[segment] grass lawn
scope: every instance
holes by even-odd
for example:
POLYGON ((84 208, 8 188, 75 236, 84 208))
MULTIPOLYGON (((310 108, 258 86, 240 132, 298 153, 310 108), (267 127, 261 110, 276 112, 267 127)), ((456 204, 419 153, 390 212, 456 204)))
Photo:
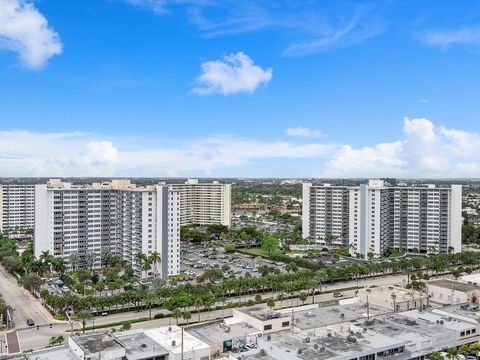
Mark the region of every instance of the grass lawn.
POLYGON ((390 258, 400 257, 406 254, 404 253, 406 252, 397 250, 392 250, 391 254, 387 257, 390 258))
POLYGON ((266 251, 264 249, 260 248, 252 248, 248 249, 240 249, 239 252, 251 255, 258 256, 268 257, 268 255, 266 251))

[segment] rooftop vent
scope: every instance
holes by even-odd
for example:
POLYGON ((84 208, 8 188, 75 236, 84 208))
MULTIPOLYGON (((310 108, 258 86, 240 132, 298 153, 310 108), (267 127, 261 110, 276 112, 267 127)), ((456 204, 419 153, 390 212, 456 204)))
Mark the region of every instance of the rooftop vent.
POLYGON ((175 347, 176 345, 176 341, 174 340, 173 339, 171 345, 172 343, 172 347, 175 347))

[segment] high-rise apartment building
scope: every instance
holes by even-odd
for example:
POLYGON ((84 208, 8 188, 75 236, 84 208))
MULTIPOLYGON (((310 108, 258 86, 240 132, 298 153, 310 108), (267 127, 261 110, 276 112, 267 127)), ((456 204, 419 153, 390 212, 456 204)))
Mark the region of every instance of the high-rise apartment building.
POLYGON ((95 183, 91 185, 74 185, 56 180, 51 180, 48 185, 35 185, 35 217, 34 252, 37 257, 44 251, 48 251, 56 257, 68 259, 71 265, 75 257, 79 267, 86 267, 89 261, 94 269, 103 266, 107 256, 112 255, 126 261, 132 265, 136 273, 144 277, 158 273, 162 277, 178 274, 180 270, 180 192, 161 185, 151 185, 143 187, 137 187, 128 180, 115 180, 105 183, 95 183), (148 256, 157 251, 162 259, 147 270, 142 269, 136 258, 137 253, 142 253, 148 256))
POLYGON ((33 230, 34 224, 34 201, 35 189, 34 185, 6 184, 0 185, 0 230, 9 231, 11 237, 25 237, 33 230))
POLYGON ((303 200, 302 219, 303 237, 320 244, 336 246, 341 246, 348 243, 349 229, 349 205, 348 200, 349 190, 341 186, 333 186, 329 184, 324 184, 320 186, 314 186, 309 183, 303 183, 303 200))
POLYGON ((320 244, 329 245, 324 239, 333 240, 333 245, 348 246, 352 254, 361 254, 366 258, 368 254, 383 255, 388 248, 408 251, 417 251, 422 253, 461 252, 461 228, 462 224, 461 213, 462 187, 458 184, 447 187, 438 187, 433 185, 419 186, 388 186, 381 180, 370 180, 368 184, 351 187, 303 184, 303 237, 320 244))
POLYGON ((201 225, 222 224, 227 226, 231 226, 231 184, 223 184, 216 181, 209 183, 202 183, 195 179, 189 179, 183 184, 168 184, 169 188, 180 192, 180 196, 181 226, 194 224, 201 225))

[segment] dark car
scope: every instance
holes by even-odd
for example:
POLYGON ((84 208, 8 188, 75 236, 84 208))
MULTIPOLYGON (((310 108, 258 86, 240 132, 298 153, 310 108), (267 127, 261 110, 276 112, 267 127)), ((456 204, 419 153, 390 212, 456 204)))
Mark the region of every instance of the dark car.
POLYGON ((26 322, 27 325, 30 326, 34 326, 35 324, 33 320, 31 319, 27 319, 26 322))

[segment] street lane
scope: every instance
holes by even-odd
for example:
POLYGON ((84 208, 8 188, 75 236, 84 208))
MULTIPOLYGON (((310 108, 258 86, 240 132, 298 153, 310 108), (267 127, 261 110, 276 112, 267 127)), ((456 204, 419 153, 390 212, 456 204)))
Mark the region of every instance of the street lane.
POLYGON ((18 285, 16 279, 10 274, 0 265, 0 291, 6 303, 11 306, 14 310, 12 315, 15 328, 26 326, 26 320, 30 319, 34 320, 35 324, 46 324, 52 321, 52 317, 46 309, 41 305, 37 299, 26 290, 18 285))

